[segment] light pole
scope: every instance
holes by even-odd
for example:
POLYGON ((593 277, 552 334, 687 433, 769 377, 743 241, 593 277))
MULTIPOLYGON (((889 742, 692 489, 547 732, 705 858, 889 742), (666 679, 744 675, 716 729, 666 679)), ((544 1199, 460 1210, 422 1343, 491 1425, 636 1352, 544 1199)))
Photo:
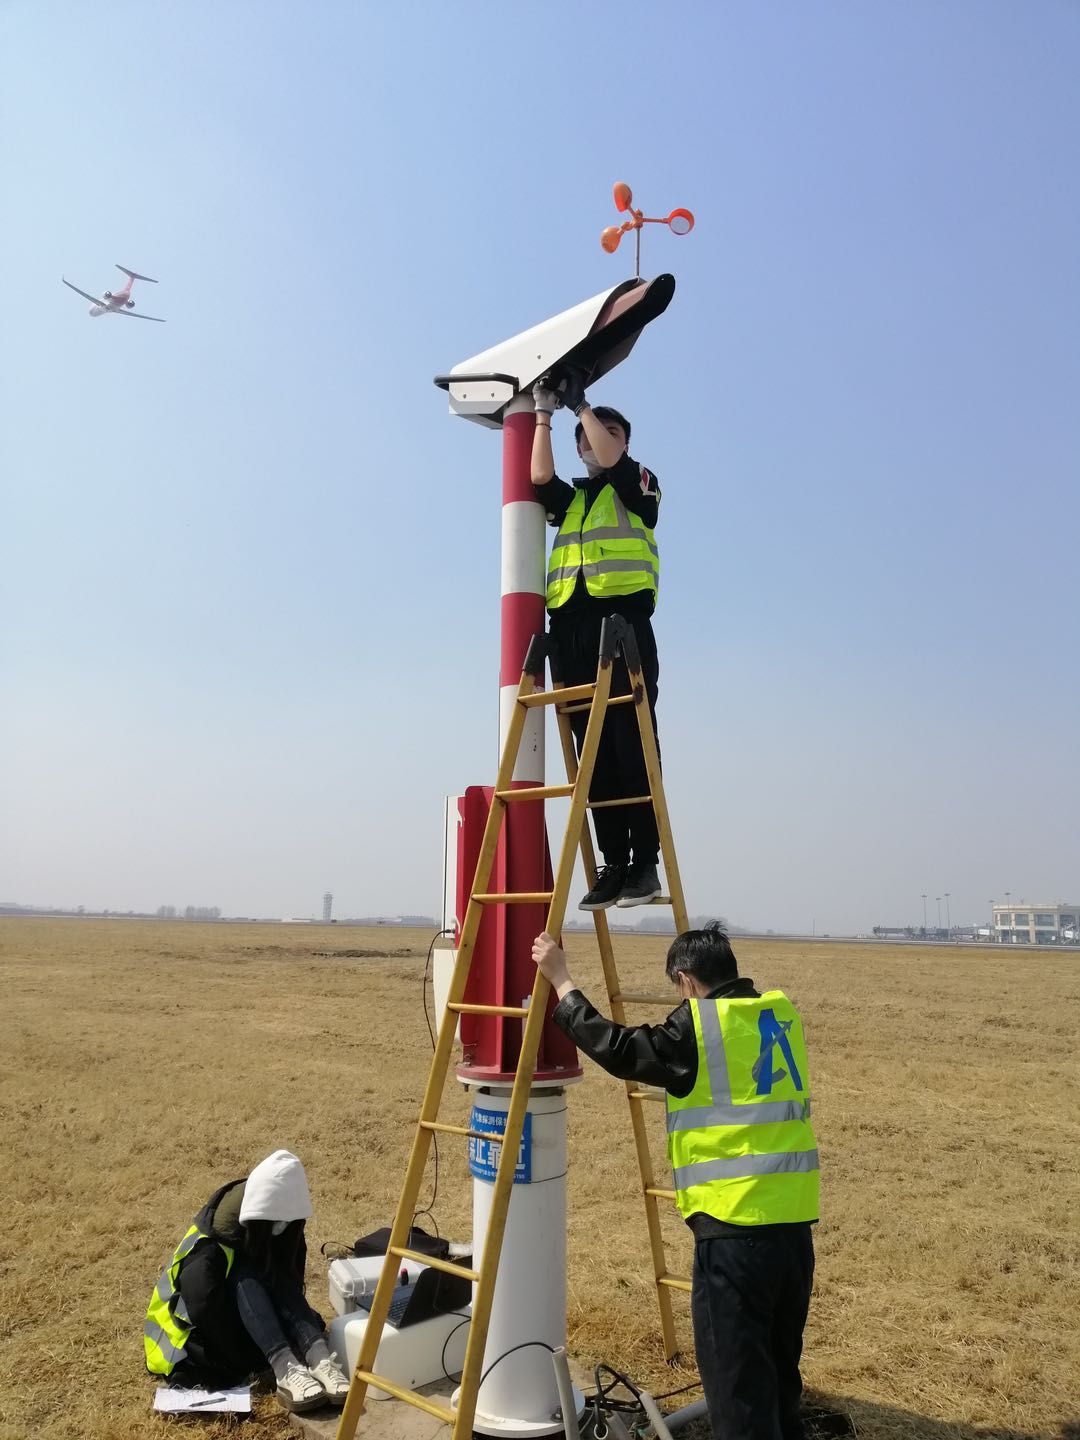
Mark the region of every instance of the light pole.
POLYGON ((942 897, 935 897, 937 906, 937 928, 938 934, 940 934, 941 924, 941 915, 940 906, 942 897))
POLYGON ((926 908, 927 896, 924 892, 921 896, 923 904, 923 934, 925 938, 927 928, 927 912, 926 908))
POLYGON ((946 911, 947 933, 949 939, 951 940, 951 917, 950 896, 950 892, 944 892, 944 896, 946 903, 946 911))

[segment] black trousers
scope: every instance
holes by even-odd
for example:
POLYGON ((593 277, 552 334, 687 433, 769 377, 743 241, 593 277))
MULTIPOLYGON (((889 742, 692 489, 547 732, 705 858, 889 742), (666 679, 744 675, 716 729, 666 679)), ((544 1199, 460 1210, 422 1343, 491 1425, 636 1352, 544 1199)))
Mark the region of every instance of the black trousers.
POLYGON ((696 1241, 693 1272, 692 1311, 696 1353, 714 1440, 804 1440, 800 1413, 802 1385, 799 1367, 814 1270, 813 1244, 810 1224, 794 1224, 767 1232, 696 1241))
MULTIPOLYGON (((650 793, 635 708, 625 704, 608 711, 603 728, 590 789, 590 800, 600 801, 650 793)), ((656 864, 659 856, 659 836, 651 803, 592 811, 597 844, 606 864, 627 863, 632 857, 634 861, 656 864)), ((585 610, 566 617, 552 615, 549 634, 556 647, 558 670, 562 682, 571 686, 596 680, 603 614, 585 610)), ((655 734, 659 668, 655 638, 649 617, 631 612, 624 617, 633 625, 655 734)), ((631 693, 626 662, 620 657, 613 666, 611 695, 631 693)), ((583 710, 570 716, 579 756, 589 717, 583 710)))

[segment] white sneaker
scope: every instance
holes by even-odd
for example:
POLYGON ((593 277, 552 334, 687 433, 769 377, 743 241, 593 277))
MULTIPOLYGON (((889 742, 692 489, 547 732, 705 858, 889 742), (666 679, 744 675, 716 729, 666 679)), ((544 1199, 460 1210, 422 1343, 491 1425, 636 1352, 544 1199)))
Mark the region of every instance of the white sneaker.
POLYGON ((349 1378, 341 1367, 336 1353, 332 1352, 328 1358, 311 1367, 310 1372, 319 1382, 325 1394, 326 1399, 333 1405, 343 1406, 349 1393, 349 1378))
POLYGON ((285 1376, 277 1383, 276 1397, 285 1409, 294 1412, 303 1412, 320 1407, 326 1403, 326 1393, 320 1381, 312 1371, 294 1361, 288 1365, 285 1376))

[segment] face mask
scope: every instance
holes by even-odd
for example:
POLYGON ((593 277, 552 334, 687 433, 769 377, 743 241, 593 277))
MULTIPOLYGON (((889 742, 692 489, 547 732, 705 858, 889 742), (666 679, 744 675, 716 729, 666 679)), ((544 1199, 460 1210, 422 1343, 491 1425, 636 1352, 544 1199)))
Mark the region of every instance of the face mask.
POLYGON ((598 464, 595 454, 591 449, 585 449, 580 452, 582 460, 590 477, 599 473, 604 468, 598 464))

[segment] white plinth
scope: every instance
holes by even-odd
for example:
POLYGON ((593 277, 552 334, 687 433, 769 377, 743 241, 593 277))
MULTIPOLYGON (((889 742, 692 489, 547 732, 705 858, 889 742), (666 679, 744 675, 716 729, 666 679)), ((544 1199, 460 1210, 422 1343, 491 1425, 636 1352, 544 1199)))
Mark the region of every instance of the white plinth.
MULTIPOLYGON (((513 1184, 482 1369, 488 1373, 479 1390, 474 1428, 478 1433, 495 1436, 522 1437, 562 1433, 562 1421, 553 1418, 561 1406, 550 1351, 566 1345, 566 1169, 567 1143, 565 1092, 561 1087, 532 1090, 528 1105, 532 1135, 528 1158, 529 1182, 513 1184)), ((491 1209, 494 1181, 477 1177, 474 1168, 473 1243, 474 1263, 479 1265, 491 1209)), ((474 1090, 473 1107, 505 1113, 509 1107, 510 1087, 494 1086, 474 1090)))

